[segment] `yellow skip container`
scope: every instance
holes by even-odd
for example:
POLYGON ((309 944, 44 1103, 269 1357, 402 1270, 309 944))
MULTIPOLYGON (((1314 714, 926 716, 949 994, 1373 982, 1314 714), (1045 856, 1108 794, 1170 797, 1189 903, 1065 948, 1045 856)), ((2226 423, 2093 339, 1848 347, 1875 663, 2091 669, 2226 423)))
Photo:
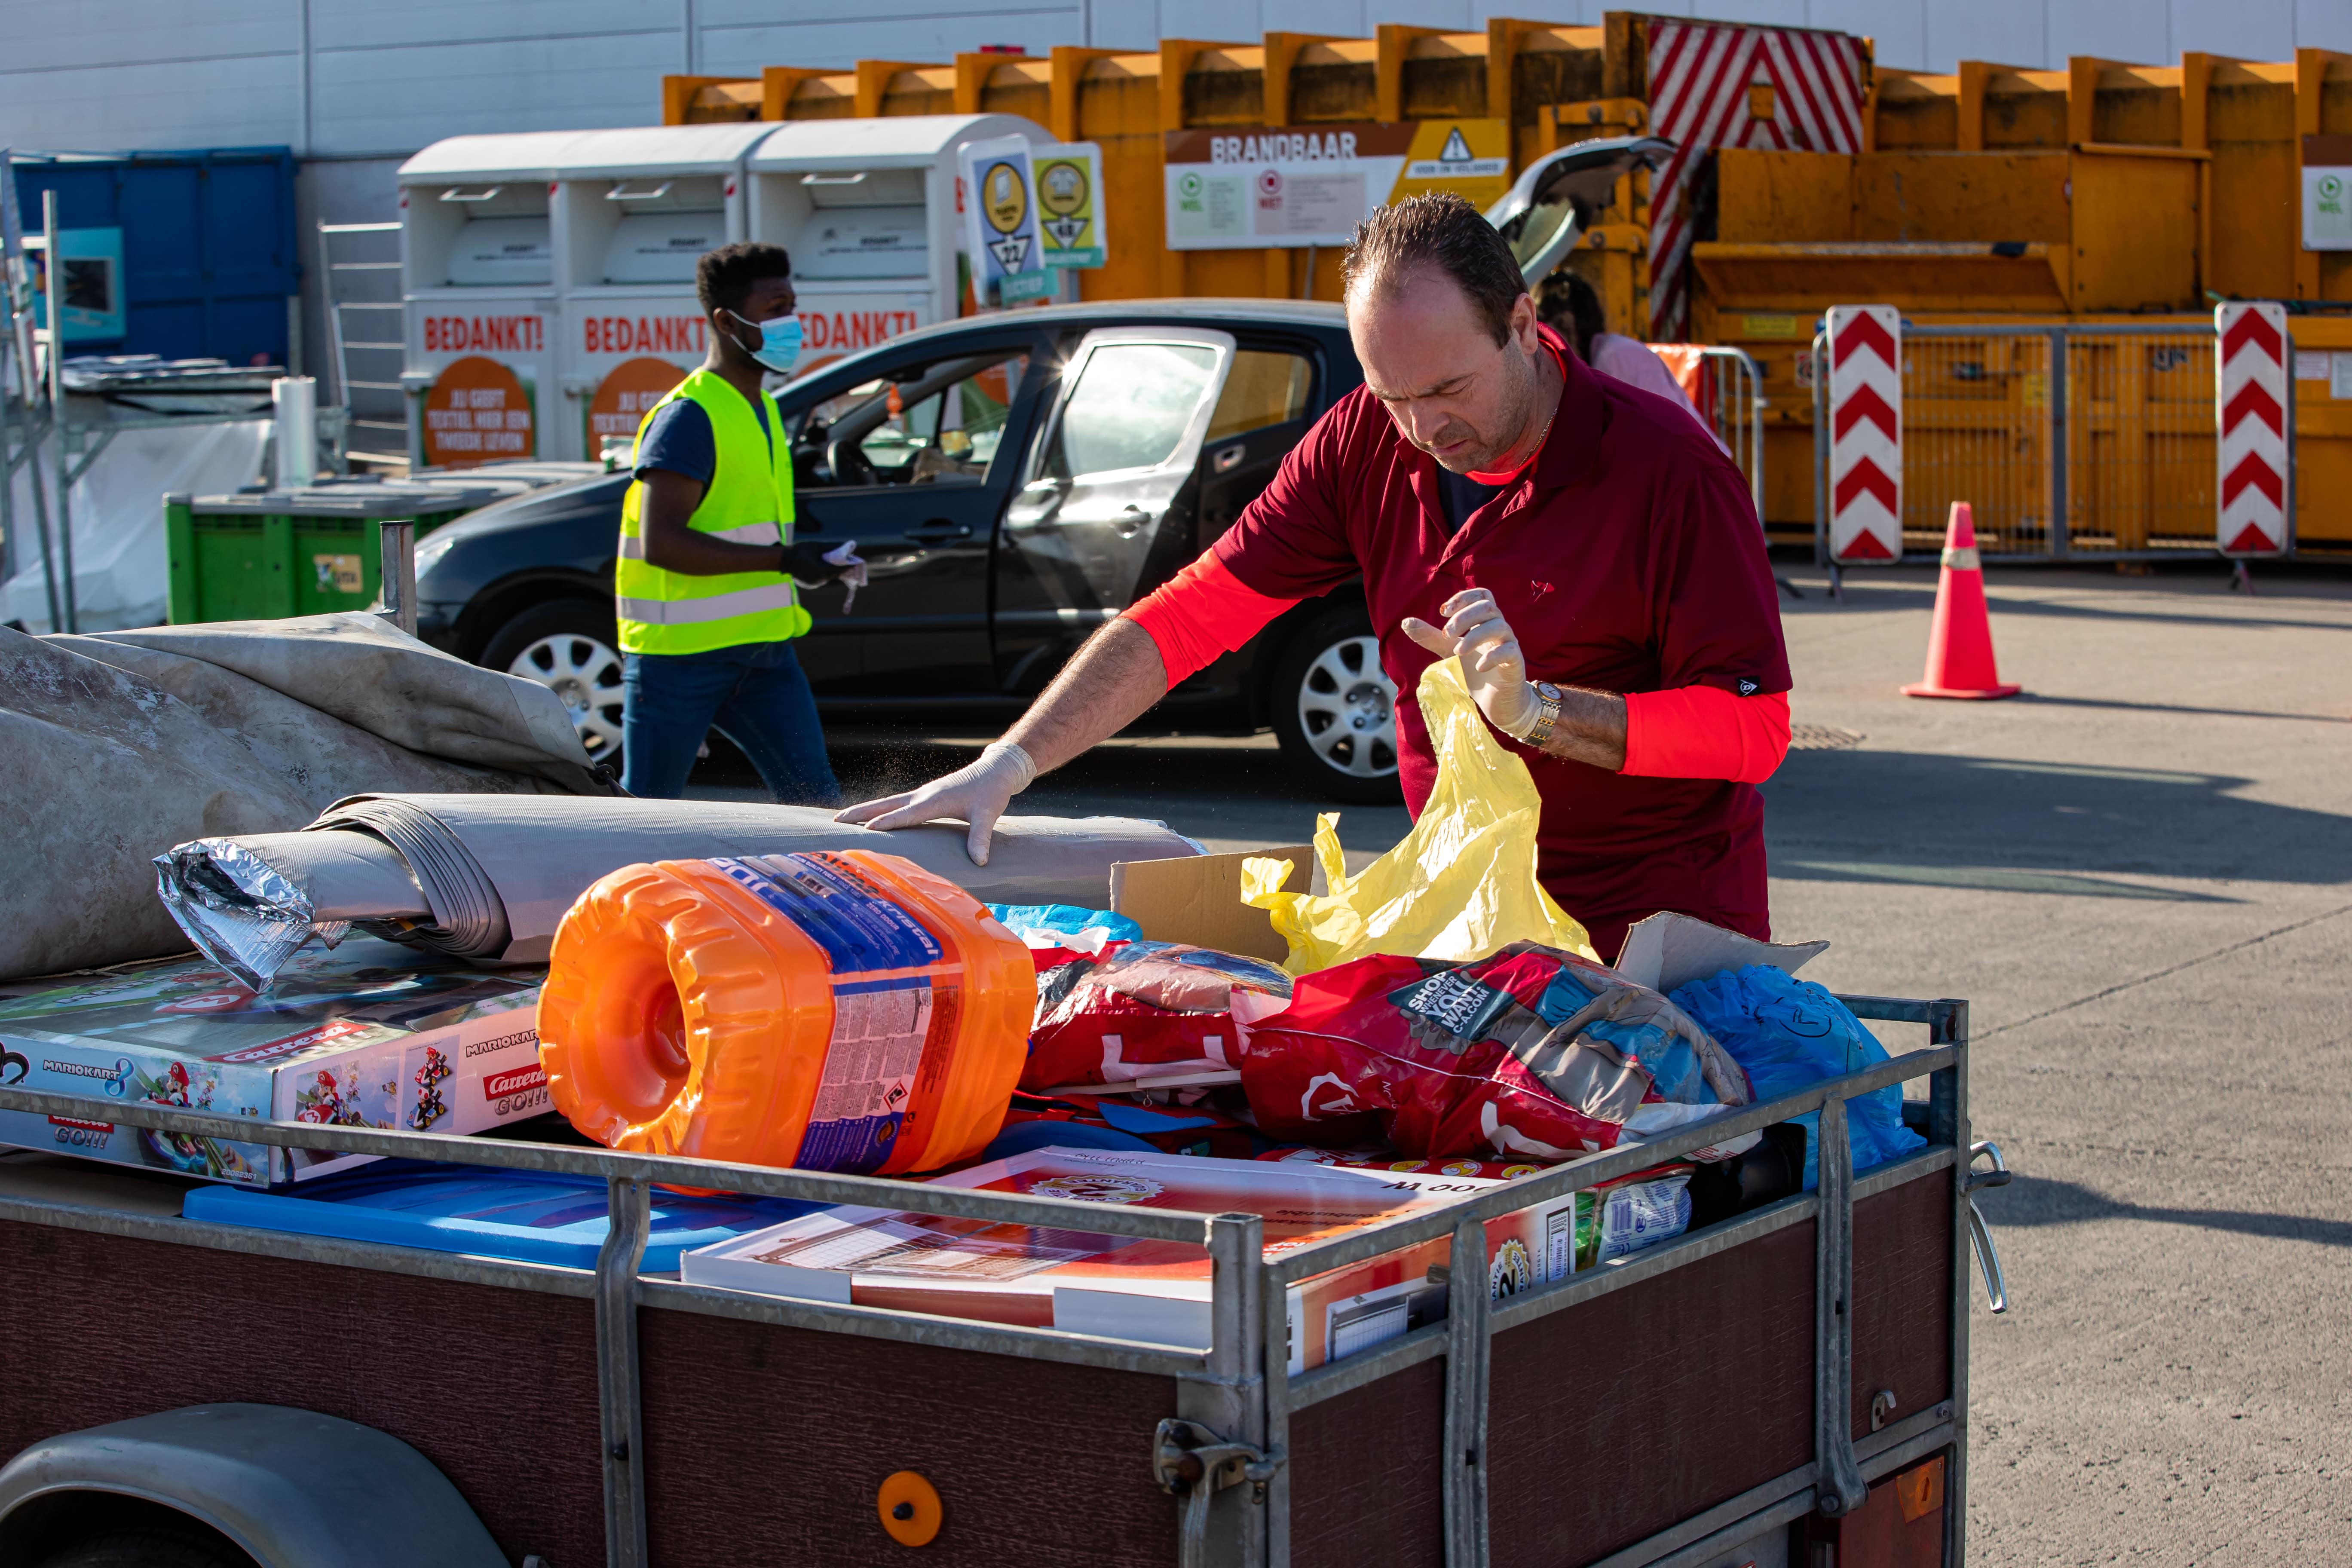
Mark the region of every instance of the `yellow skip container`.
POLYGON ((978 1154, 999 1130, 1024 1062, 1034 997, 1034 969, 1026 947, 964 891, 897 856, 856 850, 642 863, 610 873, 584 891, 559 926, 537 1017, 551 1102, 579 1131, 614 1149, 861 1174, 933 1170, 978 1154))

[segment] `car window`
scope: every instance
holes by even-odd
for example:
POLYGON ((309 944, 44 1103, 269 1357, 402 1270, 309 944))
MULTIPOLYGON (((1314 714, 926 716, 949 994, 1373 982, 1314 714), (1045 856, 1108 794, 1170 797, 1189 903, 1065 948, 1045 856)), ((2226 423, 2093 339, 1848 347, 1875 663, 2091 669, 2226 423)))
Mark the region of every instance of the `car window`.
POLYGON ((1076 381, 1066 393, 1062 414, 1040 465, 1040 477, 1064 479, 1123 469, 1154 468, 1166 461, 1179 447, 1217 366, 1217 351, 1202 344, 1116 342, 1098 345, 1081 365, 1076 381))
POLYGON ((1244 350, 1236 354, 1211 419, 1206 440, 1213 443, 1271 426, 1304 419, 1308 412, 1312 365, 1305 356, 1295 353, 1244 350))
POLYGON ((835 487, 982 483, 990 473, 1029 361, 1027 353, 999 351, 898 367, 815 405, 803 421, 795 449, 821 461, 801 466, 800 482, 835 487))

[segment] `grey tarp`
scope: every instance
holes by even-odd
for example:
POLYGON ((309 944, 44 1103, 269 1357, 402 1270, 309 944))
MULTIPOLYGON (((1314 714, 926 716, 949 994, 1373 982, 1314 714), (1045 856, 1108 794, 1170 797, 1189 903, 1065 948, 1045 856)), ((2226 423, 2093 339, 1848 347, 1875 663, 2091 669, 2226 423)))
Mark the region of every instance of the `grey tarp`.
POLYGON ((441 654, 370 614, 358 612, 274 621, 184 626, 88 636, 29 637, 0 627, 0 753, 8 760, 0 791, 0 848, 6 850, 0 889, 0 978, 111 963, 184 949, 187 943, 156 898, 152 858, 192 837, 300 829, 335 800, 371 790, 530 794, 606 793, 552 691, 441 654))
POLYGON ((904 857, 987 902, 1103 904, 1113 863, 1196 856, 1201 846, 1158 823, 1121 817, 1003 816, 998 823, 988 866, 970 862, 962 825, 934 824, 887 833, 837 823, 824 808, 706 801, 551 800, 490 795, 374 794, 336 803, 304 833, 208 838, 174 848, 163 884, 205 951, 257 984, 294 952, 312 926, 348 922, 481 962, 544 962, 562 916, 595 879, 625 866, 655 860, 864 848, 904 857))

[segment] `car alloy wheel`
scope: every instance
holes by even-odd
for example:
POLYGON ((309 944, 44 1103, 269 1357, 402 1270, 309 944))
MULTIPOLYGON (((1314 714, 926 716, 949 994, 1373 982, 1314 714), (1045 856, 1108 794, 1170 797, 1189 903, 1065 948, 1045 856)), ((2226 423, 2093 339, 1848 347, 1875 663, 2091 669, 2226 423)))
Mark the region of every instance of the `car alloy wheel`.
POLYGON ((619 651, 586 633, 562 632, 540 637, 521 648, 505 668, 508 674, 549 687, 563 701, 592 762, 607 762, 618 756, 622 746, 625 698, 622 660, 619 651))
POLYGON ((1327 766, 1351 778, 1369 780, 1394 777, 1397 770, 1394 689, 1380 668, 1378 640, 1368 635, 1344 638, 1327 647, 1309 663, 1296 694, 1300 729, 1310 749, 1327 766))
POLYGON ((1397 804, 1401 799, 1395 710, 1396 692, 1381 666, 1379 643, 1362 605, 1340 603, 1297 628, 1285 644, 1275 667, 1268 693, 1271 722, 1278 742, 1302 782, 1327 797, 1357 804, 1397 804))

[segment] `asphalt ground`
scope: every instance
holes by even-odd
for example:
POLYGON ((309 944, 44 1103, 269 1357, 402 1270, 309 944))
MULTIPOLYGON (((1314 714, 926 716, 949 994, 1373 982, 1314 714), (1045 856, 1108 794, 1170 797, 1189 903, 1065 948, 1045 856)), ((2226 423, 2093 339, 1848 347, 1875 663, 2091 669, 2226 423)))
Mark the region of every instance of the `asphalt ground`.
MULTIPOLYGON (((1972 1319, 1970 1540, 1976 1563, 2303 1564, 2352 1562, 2352 573, 2257 568, 2251 598, 2203 564, 2134 578, 2105 570, 1996 572, 1989 586, 2001 672, 2027 694, 1993 704, 1906 700, 1895 688, 1919 677, 1936 583, 1932 570, 1853 574, 1838 604, 1818 573, 1790 572, 1805 598, 1784 602, 1800 744, 1766 788, 1776 933, 1832 942, 1805 973, 1841 991, 1966 998, 1972 1004, 1971 1098, 1976 1135, 2000 1142, 2017 1178, 1981 1200, 2008 1271, 2011 1310, 1972 1319)), ((1113 742, 1032 788, 1027 810, 1155 816, 1221 849, 1305 841, 1320 809, 1264 736, 1113 742)), ((932 775, 971 749, 869 734, 836 737, 836 761, 853 799, 932 775)), ((1403 833, 1402 808, 1338 807, 1350 862, 1360 864, 1403 833)))

